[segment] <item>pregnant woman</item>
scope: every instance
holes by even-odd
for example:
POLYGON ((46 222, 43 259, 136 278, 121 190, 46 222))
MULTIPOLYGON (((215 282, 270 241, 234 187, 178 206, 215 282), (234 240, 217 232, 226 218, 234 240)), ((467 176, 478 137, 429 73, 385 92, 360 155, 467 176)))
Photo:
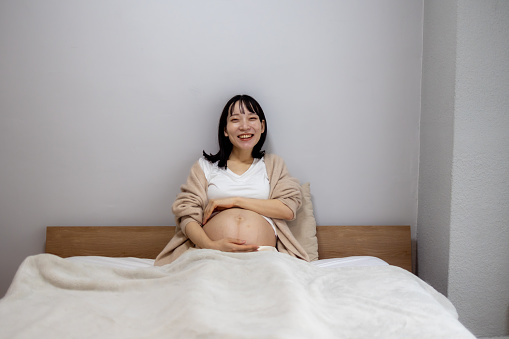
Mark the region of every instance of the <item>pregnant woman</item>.
POLYGON ((300 182, 290 176, 283 160, 276 155, 268 154, 261 150, 267 135, 267 125, 264 113, 257 101, 248 95, 237 95, 227 102, 220 117, 218 133, 219 149, 218 154, 208 154, 203 151, 203 156, 193 165, 186 183, 181 188, 181 192, 172 206, 177 225, 175 235, 156 259, 155 265, 169 264, 189 248, 204 248, 230 252, 251 252, 266 249, 277 250, 305 260, 309 260, 307 254, 292 234, 285 221, 294 219, 301 202, 300 182))

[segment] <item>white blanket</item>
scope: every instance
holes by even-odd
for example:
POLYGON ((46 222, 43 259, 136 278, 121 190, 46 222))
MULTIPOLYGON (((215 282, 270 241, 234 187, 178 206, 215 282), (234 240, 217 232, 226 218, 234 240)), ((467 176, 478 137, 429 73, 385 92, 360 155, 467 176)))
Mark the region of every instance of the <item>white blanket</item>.
POLYGON ((285 254, 269 252, 229 254, 211 250, 196 250, 187 252, 172 264, 161 267, 126 269, 68 261, 49 254, 43 254, 27 258, 20 267, 6 295, 0 302, 0 338, 349 338, 475 338, 458 322, 454 308, 447 299, 421 280, 405 270, 393 266, 349 267, 336 269, 320 268, 285 254))

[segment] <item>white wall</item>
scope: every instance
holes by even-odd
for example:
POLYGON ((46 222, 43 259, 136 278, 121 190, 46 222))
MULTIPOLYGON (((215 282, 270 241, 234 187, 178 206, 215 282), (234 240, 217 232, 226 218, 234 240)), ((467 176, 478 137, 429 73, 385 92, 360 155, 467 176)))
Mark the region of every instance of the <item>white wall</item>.
POLYGON ((418 264, 418 273, 420 277, 429 283, 442 293, 447 294, 449 264, 451 180, 453 145, 456 51, 456 2, 439 0, 431 1, 424 2, 423 49, 422 101, 420 131, 420 152, 418 210, 418 238, 417 242, 418 264))
POLYGON ((509 334, 509 133, 509 1, 453 1, 455 2, 426 1, 424 5, 424 43, 423 83, 418 233, 419 273, 422 278, 447 291, 448 296, 457 308, 461 321, 478 336, 499 336, 509 334), (427 40, 434 41, 432 50, 425 47, 427 40), (443 153, 451 153, 452 157, 447 162, 443 153), (446 137, 450 130, 454 138, 446 137), (428 72, 435 75, 427 78, 428 72), (428 188, 438 186, 434 191, 428 188), (449 246, 442 247, 445 241, 449 246))
POLYGON ((451 215, 451 248, 450 257, 449 296, 462 315, 465 323, 479 335, 509 335, 509 2, 500 0, 484 3, 471 0, 458 1, 458 23, 456 97, 451 215))
POLYGON ((34 1, 0 1, 0 269, 0 296, 4 293, 23 257, 43 251, 45 226, 50 225, 173 225, 170 206, 193 161, 199 157, 202 150, 216 151, 216 124, 224 103, 236 93, 249 93, 259 100, 267 115, 269 135, 267 149, 284 157, 293 175, 311 183, 318 224, 405 224, 416 225, 422 35, 422 1, 309 1, 305 0, 207 1, 34 1))

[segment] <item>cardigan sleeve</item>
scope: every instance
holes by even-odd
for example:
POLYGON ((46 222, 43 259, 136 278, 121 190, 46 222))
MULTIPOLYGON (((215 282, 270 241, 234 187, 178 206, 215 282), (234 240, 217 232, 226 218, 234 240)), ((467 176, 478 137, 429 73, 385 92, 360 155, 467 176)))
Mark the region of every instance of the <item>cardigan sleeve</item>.
MULTIPOLYGON (((281 201, 293 211, 295 220, 298 208, 302 205, 302 197, 301 186, 299 182, 296 178, 291 177, 282 158, 273 154, 265 155, 266 165, 271 187, 271 192, 270 197, 281 201)), ((286 253, 290 255, 304 260, 309 261, 309 256, 301 244, 297 240, 287 225, 285 220, 279 219, 274 219, 278 234, 278 238, 276 246, 279 252, 286 253)))
POLYGON ((203 210, 208 202, 207 195, 207 183, 204 172, 197 161, 192 167, 186 182, 185 184, 181 186, 181 191, 178 195, 172 207, 172 212, 174 213, 176 222, 184 234, 186 236, 185 229, 186 225, 191 221, 195 221, 200 224, 202 224, 203 218, 203 210))
POLYGON ((300 182, 295 178, 291 176, 283 159, 277 155, 271 154, 266 157, 266 164, 270 182, 271 190, 270 198, 279 200, 291 209, 293 213, 293 218, 292 220, 296 218, 297 211, 300 207, 302 203, 302 195, 300 182))

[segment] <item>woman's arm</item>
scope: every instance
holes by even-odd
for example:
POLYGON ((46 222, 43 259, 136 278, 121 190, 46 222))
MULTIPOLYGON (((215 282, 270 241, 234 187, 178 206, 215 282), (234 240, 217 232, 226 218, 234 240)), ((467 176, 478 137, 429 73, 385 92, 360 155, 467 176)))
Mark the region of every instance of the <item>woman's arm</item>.
POLYGON ((245 245, 245 240, 236 239, 232 238, 226 238, 215 241, 212 241, 207 235, 203 229, 201 225, 194 221, 192 221, 187 224, 186 229, 188 238, 196 245, 201 248, 214 249, 227 252, 250 252, 258 250, 258 245, 245 245))
POLYGON ((233 198, 215 199, 209 201, 204 211, 204 220, 203 225, 207 222, 214 211, 218 211, 236 207, 253 211, 270 218, 289 220, 292 220, 294 216, 292 210, 282 202, 276 199, 256 199, 240 197, 231 197, 233 198))

